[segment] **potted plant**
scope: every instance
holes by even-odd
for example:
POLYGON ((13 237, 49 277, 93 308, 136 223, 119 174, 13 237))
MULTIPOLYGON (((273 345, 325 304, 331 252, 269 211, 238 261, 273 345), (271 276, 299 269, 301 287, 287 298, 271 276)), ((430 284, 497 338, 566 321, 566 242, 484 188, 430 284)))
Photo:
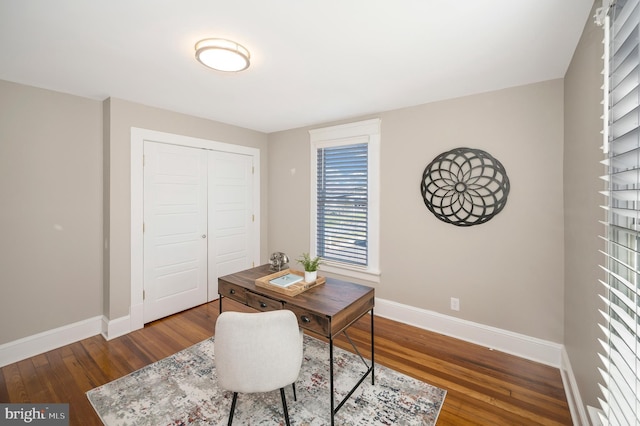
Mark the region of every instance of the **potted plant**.
POLYGON ((317 278, 317 273, 318 267, 321 263, 321 258, 318 256, 312 259, 309 253, 303 253, 301 258, 296 261, 303 265, 305 273, 305 282, 310 283, 315 282, 317 278))

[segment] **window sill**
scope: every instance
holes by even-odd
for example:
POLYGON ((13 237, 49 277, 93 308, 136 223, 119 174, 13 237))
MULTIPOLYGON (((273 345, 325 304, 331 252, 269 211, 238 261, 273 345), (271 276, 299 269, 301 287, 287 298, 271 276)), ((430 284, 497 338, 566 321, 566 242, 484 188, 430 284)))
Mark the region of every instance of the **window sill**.
POLYGON ((346 277, 353 278, 379 284, 381 272, 376 269, 361 268, 338 263, 325 262, 318 268, 322 271, 337 274, 346 277))

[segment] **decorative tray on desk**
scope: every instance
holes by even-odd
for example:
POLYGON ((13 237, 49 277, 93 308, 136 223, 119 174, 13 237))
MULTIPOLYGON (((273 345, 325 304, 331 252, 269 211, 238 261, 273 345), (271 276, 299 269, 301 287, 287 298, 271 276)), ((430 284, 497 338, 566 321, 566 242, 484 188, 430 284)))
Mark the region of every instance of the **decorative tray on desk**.
POLYGON ((291 269, 284 269, 284 270, 259 278, 255 280, 255 285, 276 292, 290 296, 294 296, 303 292, 309 289, 325 283, 326 279, 323 277, 319 277, 313 282, 309 283, 304 281, 304 272, 291 269), (292 283, 288 283, 289 279, 292 283))

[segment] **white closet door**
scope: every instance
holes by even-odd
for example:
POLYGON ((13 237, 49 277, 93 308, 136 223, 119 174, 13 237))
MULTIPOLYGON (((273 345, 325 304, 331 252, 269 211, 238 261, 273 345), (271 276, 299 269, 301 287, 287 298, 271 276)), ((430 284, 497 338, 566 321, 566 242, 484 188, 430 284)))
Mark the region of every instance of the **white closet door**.
POLYGON ((199 305, 207 301, 207 184, 208 166, 207 151, 199 149, 145 141, 144 148, 144 323, 199 305))
POLYGON ((253 156, 217 151, 210 151, 209 156, 209 224, 211 237, 209 241, 210 258, 209 299, 212 300, 218 297, 218 287, 217 278, 249 268, 253 266, 255 234, 254 230, 253 199, 253 156))

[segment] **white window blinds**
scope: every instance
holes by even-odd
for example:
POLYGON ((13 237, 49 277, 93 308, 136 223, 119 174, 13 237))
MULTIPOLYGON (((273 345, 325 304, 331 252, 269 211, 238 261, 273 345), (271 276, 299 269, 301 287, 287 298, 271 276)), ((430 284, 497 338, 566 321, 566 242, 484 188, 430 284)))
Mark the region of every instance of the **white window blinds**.
POLYGON ((332 147, 318 148, 317 153, 317 254, 327 260, 333 260, 355 265, 367 266, 368 257, 367 243, 368 235, 368 147, 366 143, 332 147))
POLYGON ((605 368, 600 370, 603 378, 602 390, 604 398, 601 403, 605 418, 602 422, 609 425, 640 425, 640 360, 639 327, 640 309, 639 286, 640 188, 640 104, 638 86, 640 71, 639 39, 640 33, 640 13, 639 0, 618 0, 609 12, 610 16, 605 25, 608 42, 605 51, 605 68, 608 126, 605 132, 605 148, 608 173, 605 177, 608 201, 606 222, 607 228, 605 261, 603 267, 606 271, 604 300, 607 308, 602 312, 605 323, 601 325, 605 338, 601 342, 605 351, 600 355, 605 368))
POLYGON ((310 169, 311 173, 310 220, 310 255, 323 257, 322 271, 378 283, 380 279, 380 228, 380 169, 381 119, 365 120, 310 130, 310 169))

